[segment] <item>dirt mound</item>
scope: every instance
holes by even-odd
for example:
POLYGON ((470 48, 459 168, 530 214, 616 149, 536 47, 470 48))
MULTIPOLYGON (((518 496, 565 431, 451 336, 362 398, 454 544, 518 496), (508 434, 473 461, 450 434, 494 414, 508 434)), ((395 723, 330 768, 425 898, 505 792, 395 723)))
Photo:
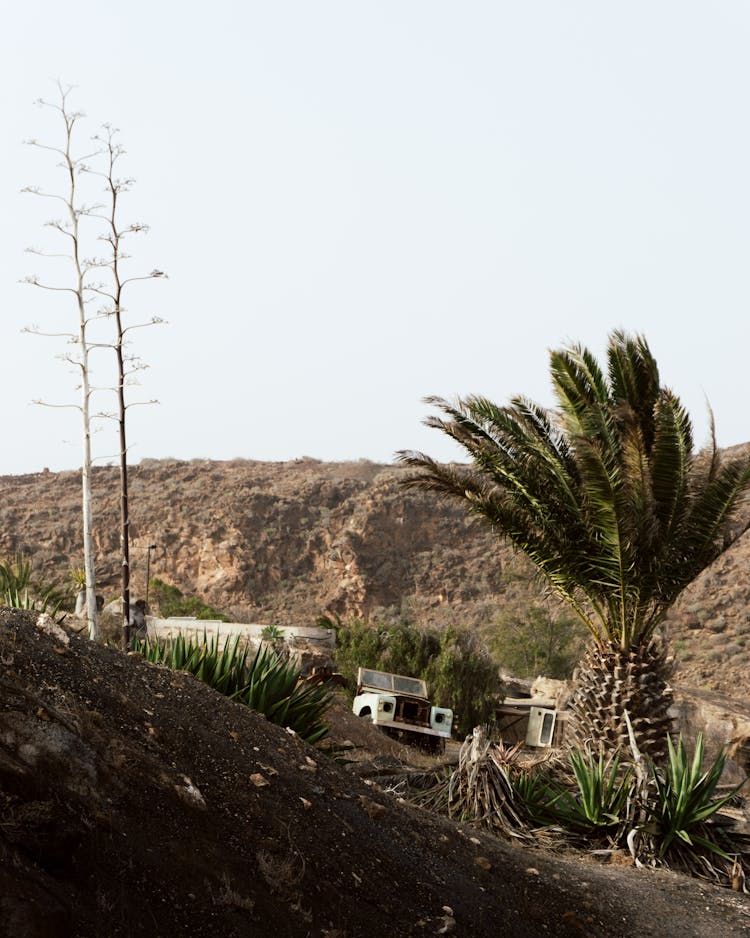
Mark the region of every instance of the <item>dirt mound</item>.
POLYGON ((328 716, 332 725, 330 737, 333 744, 339 746, 346 746, 348 751, 344 753, 345 757, 355 762, 371 760, 375 756, 389 757, 411 765, 418 764, 432 765, 435 761, 434 757, 427 755, 416 746, 408 746, 386 735, 373 725, 369 719, 357 717, 352 711, 350 699, 344 692, 338 692, 328 716))
POLYGON ((333 936, 412 935, 513 936, 740 935, 750 926, 748 898, 672 876, 616 869, 513 849, 487 835, 407 807, 256 714, 216 694, 187 675, 177 674, 74 636, 53 636, 38 629, 29 614, 0 612, 0 937, 90 936, 333 936))

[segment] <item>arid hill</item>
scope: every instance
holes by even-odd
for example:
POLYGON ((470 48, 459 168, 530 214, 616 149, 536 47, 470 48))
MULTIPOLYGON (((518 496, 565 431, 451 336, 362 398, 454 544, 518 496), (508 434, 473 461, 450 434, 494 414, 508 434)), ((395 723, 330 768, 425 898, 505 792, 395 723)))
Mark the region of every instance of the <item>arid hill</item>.
MULTIPOLYGON (((529 565, 477 523, 468 520, 462 508, 401 487, 402 468, 363 461, 337 464, 305 459, 287 463, 146 460, 131 470, 132 574, 135 596, 145 589, 146 545, 155 543, 151 573, 233 615, 239 620, 309 625, 321 612, 372 617, 395 616, 426 625, 453 622, 469 626, 491 623, 506 603, 521 605, 539 595, 540 588, 529 565)), ((680 664, 679 680, 740 698, 750 695, 750 534, 744 536, 688 589, 669 618, 670 632, 680 664)), ((81 562, 80 489, 78 473, 44 473, 0 478, 2 513, 0 555, 20 550, 29 553, 44 576, 63 580, 81 562)), ((118 477, 116 468, 99 468, 94 471, 95 532, 101 591, 108 600, 118 595, 118 477)))
MULTIPOLYGON (((145 461, 131 470, 132 575, 136 592, 145 588, 145 546, 155 542, 151 573, 244 619, 308 623, 323 612, 365 616, 386 610, 415 614, 423 622, 469 617, 493 612, 507 586, 502 567, 511 554, 497 551, 492 535, 467 520, 460 507, 440 504, 431 496, 405 491, 398 483, 401 469, 364 462, 329 464, 308 460, 286 463, 145 461)), ((2 521, 0 552, 28 552, 43 573, 63 579, 81 555, 79 474, 66 472, 0 478, 2 521)), ((108 599, 117 593, 119 528, 118 475, 114 467, 94 470, 95 534, 101 590, 108 599)))

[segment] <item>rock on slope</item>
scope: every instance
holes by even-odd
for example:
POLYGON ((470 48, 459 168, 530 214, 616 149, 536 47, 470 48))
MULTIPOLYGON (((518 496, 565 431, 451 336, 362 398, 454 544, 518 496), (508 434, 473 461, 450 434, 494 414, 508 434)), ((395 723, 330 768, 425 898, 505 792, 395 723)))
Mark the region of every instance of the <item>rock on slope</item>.
POLYGON ((27 613, 0 612, 0 937, 41 938, 102 936, 316 936, 334 938, 385 935, 535 936, 672 936, 741 935, 750 925, 749 898, 674 876, 604 867, 511 848, 485 835, 406 807, 249 710, 218 695, 194 680, 72 636, 68 643, 37 629, 27 613))

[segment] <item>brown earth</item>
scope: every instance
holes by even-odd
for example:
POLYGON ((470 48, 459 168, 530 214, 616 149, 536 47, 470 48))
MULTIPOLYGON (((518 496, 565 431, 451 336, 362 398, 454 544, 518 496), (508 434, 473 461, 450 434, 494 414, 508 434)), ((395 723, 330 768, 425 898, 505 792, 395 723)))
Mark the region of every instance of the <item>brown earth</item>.
MULTIPOLYGON (((451 823, 404 804, 251 711, 220 696, 192 679, 72 635, 53 636, 38 629, 28 613, 1 611, 0 620, 0 937, 51 938, 62 936, 310 936, 344 938, 449 934, 471 938, 538 935, 608 938, 634 935, 727 938, 750 933, 750 898, 673 874, 624 868, 515 848, 468 826, 451 823)), ((355 728, 343 721, 341 735, 355 728)))
MULTIPOLYGON (((135 595, 144 593, 146 546, 155 542, 152 573, 246 621, 310 625, 320 613, 404 619, 424 625, 490 626, 507 607, 522 608, 541 594, 530 566, 478 524, 467 519, 461 506, 445 504, 428 494, 403 490, 399 483, 404 470, 363 461, 337 464, 306 460, 284 463, 147 460, 131 469, 132 572, 135 595)), ((750 534, 746 534, 688 588, 669 618, 668 627, 678 661, 677 682, 741 699, 750 697, 750 534)), ((45 576, 64 580, 81 555, 79 474, 47 473, 0 477, 0 556, 19 550, 28 552, 45 576)), ((114 467, 94 470, 95 532, 101 590, 108 601, 118 593, 118 476, 114 467)))

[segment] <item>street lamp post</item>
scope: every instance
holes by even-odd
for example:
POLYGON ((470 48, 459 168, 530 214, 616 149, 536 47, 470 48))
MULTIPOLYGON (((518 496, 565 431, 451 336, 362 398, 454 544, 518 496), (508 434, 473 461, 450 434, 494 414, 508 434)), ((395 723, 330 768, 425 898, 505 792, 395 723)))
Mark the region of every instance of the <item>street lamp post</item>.
POLYGON ((151 552, 156 549, 157 545, 155 544, 151 544, 147 546, 146 586, 145 595, 145 603, 148 608, 148 600, 150 580, 150 572, 151 552))

